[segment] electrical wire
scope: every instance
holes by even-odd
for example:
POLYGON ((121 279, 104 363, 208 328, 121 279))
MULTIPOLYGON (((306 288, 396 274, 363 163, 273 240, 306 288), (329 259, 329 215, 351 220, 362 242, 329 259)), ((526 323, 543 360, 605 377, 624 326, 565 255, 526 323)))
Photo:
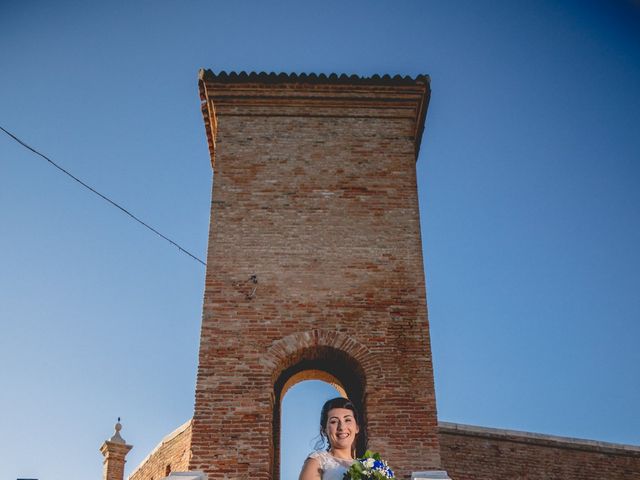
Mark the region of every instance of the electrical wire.
POLYGON ((120 210, 134 220, 139 223, 177 248, 182 252, 206 267, 206 263, 171 239, 164 235, 154 228, 111 199, 96 190, 60 166, 47 156, 38 151, 1 126, 0 129, 6 134, 25 148, 46 160, 56 168, 101 198, 120 210))

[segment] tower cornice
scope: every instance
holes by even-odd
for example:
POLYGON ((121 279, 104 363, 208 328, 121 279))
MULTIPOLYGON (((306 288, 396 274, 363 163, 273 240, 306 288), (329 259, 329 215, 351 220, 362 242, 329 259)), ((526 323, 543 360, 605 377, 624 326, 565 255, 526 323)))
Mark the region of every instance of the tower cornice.
POLYGON ((199 70, 199 90, 212 164, 215 157, 215 144, 218 119, 226 115, 241 116, 297 117, 322 116, 326 117, 379 118, 397 118, 410 120, 407 132, 414 144, 416 159, 418 154, 430 95, 430 78, 426 75, 419 75, 414 78, 407 76, 374 75, 369 77, 341 74, 305 74, 226 72, 215 73, 210 70, 199 70))

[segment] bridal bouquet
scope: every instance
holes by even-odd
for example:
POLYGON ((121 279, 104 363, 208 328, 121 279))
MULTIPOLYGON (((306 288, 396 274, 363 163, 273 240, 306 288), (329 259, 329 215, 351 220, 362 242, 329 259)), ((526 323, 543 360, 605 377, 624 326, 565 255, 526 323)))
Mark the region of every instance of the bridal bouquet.
POLYGON ((343 480, 378 480, 395 479, 394 473, 387 464, 386 461, 382 460, 379 454, 370 451, 366 451, 363 458, 358 458, 344 475, 343 480))

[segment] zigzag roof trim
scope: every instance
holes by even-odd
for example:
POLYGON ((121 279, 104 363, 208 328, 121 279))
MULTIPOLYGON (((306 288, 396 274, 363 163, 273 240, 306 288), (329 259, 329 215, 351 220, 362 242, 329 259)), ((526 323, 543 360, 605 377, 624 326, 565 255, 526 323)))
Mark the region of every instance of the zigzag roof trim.
POLYGON ((298 83, 320 83, 378 85, 405 85, 430 84, 430 76, 423 74, 417 75, 416 77, 396 75, 392 76, 387 74, 381 76, 377 74, 368 77, 364 77, 357 75, 337 74, 333 73, 329 74, 284 73, 266 72, 230 72, 222 71, 215 73, 209 69, 201 69, 199 72, 199 78, 205 81, 222 83, 231 82, 236 83, 240 82, 253 83, 281 83, 285 82, 298 83))

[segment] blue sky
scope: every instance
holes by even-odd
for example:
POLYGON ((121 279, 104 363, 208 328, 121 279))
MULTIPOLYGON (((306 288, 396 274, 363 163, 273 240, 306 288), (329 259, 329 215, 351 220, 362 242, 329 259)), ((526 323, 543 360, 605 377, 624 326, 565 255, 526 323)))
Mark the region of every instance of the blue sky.
MULTIPOLYGON (((640 16, 638 3, 621 1, 224 2, 83 2, 5 1, 0 4, 0 124, 204 259, 206 250, 212 177, 197 90, 197 69, 332 73, 431 75, 433 93, 418 163, 425 269, 440 420, 640 445, 640 294, 640 16)), ((135 446, 128 458, 127 473, 168 433, 192 416, 204 275, 204 268, 85 190, 4 135, 0 135, 0 409, 3 413, 0 478, 99 478, 103 464, 98 447, 111 433, 116 416, 123 416, 123 437, 135 446)), ((310 449, 316 435, 317 405, 329 392, 315 385, 301 385, 286 397, 284 439, 300 434, 310 449), (303 402, 312 412, 296 409, 303 402)), ((297 472, 299 459, 290 459, 288 472, 297 472)))

